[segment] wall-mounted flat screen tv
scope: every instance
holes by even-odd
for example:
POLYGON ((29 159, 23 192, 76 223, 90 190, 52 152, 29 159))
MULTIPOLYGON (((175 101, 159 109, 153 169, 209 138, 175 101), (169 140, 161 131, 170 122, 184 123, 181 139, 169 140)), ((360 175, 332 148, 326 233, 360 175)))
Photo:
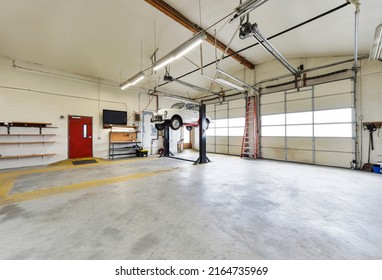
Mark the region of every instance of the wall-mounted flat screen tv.
POLYGON ((126 111, 122 111, 110 110, 104 109, 103 112, 103 124, 106 125, 126 125, 127 123, 127 113, 126 111))

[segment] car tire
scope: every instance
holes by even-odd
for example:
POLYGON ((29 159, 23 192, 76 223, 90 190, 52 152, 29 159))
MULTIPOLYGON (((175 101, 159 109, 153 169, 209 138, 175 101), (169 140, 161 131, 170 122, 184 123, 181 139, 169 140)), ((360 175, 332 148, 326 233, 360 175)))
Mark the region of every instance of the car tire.
POLYGON ((164 128, 164 124, 155 124, 155 128, 158 130, 163 130, 164 128))
POLYGON ((186 126, 186 128, 188 131, 192 131, 192 126, 186 126))
POLYGON ((206 131, 209 127, 210 122, 209 119, 206 119, 206 131))
POLYGON ((178 130, 183 124, 182 125, 182 120, 179 116, 175 116, 171 119, 170 126, 173 130, 178 130))

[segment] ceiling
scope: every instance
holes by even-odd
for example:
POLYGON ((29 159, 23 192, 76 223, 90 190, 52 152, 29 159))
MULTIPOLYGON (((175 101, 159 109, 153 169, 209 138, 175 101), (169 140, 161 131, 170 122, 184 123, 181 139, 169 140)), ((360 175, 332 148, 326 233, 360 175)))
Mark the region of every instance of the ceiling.
MULTIPOLYGON (((201 93, 178 83, 163 84, 164 69, 155 73, 151 72, 151 57, 156 49, 158 59, 192 36, 193 33, 143 0, 115 0, 111 1, 77 0, 17 0, 0 0, 0 55, 14 59, 37 63, 49 68, 63 70, 67 72, 100 78, 118 84, 142 70, 149 77, 134 87, 140 89, 149 90, 159 85, 158 90, 196 98, 201 93)), ((271 40, 272 44, 287 58, 352 55, 354 51, 354 18, 355 6, 350 4, 344 8, 271 40)), ((240 39, 236 32, 239 22, 227 23, 228 18, 215 25, 220 20, 233 12, 239 1, 225 0, 190 0, 186 1, 164 0, 170 5, 192 21, 205 29, 213 26, 207 31, 236 51, 243 49, 256 43, 255 38, 240 39)), ((257 23, 262 33, 268 37, 332 9, 345 3, 344 0, 270 0, 250 13, 250 23, 257 23)), ((361 4, 359 38, 359 54, 368 54, 376 26, 382 22, 382 2, 378 0, 363 0, 361 4)), ((168 71, 174 79, 197 69, 202 59, 204 65, 214 61, 222 55, 222 51, 216 51, 213 45, 204 41, 202 51, 196 49, 171 64, 168 71)), ((256 66, 274 58, 260 46, 255 46, 239 53, 256 66)), ((201 76, 200 70, 182 77, 182 80, 205 88, 219 90, 216 86, 212 87, 211 81, 201 76)), ((231 57, 221 61, 220 67, 231 74, 243 72, 244 66, 231 57)), ((215 76, 215 63, 204 69, 204 75, 215 76)))

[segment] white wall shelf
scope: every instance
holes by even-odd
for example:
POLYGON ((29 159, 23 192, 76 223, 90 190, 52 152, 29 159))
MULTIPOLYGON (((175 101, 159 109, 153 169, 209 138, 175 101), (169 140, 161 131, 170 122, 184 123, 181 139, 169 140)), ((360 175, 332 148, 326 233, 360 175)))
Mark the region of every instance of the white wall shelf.
POLYGON ((49 134, 43 133, 43 129, 50 128, 56 128, 49 126, 51 123, 22 122, 0 122, 0 126, 5 126, 7 129, 7 134, 0 134, 0 160, 5 160, 31 158, 39 157, 43 158, 56 155, 55 154, 48 152, 47 146, 56 142, 49 139, 57 134, 49 134), (31 131, 31 133, 19 133, 26 131, 31 131), (35 133, 37 128, 39 133, 35 133), (13 130, 17 133, 12 134, 13 130))

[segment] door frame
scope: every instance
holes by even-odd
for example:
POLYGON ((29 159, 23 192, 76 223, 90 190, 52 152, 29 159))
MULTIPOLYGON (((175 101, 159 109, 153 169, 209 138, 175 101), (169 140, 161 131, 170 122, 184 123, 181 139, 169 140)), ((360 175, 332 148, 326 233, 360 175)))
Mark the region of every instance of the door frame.
MULTIPOLYGON (((93 118, 92 116, 74 115, 68 115, 68 119, 67 124, 68 124, 67 129, 68 131, 67 136, 68 146, 67 157, 69 160, 70 156, 70 118, 76 117, 83 118, 90 118, 91 120, 92 125, 91 128, 91 135, 93 136, 93 118)), ((91 153, 90 157, 93 157, 93 137, 91 139, 91 153)))
MULTIPOLYGON (((185 143, 187 142, 183 141, 183 148, 186 149, 192 149, 193 144, 192 141, 192 135, 195 128, 194 126, 193 129, 190 131, 188 131, 189 135, 189 143, 185 143)), ((183 126, 183 139, 185 139, 185 133, 187 130, 185 126, 183 126)))

